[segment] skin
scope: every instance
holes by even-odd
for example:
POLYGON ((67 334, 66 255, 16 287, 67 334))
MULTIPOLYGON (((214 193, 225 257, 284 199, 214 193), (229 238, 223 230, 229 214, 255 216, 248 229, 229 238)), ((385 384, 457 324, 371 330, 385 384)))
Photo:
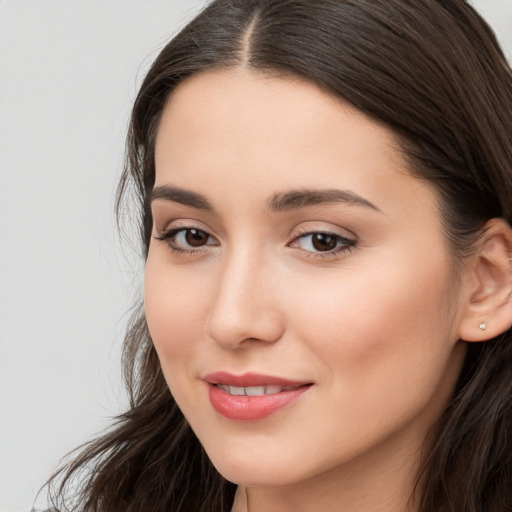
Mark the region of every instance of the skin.
POLYGON ((423 448, 428 445, 428 433, 450 400, 466 349, 458 334, 467 295, 464 277, 454 271, 453 259, 441 226, 436 193, 428 184, 410 175, 392 132, 312 83, 291 77, 272 78, 246 69, 226 69, 195 75, 179 86, 165 106, 156 141, 156 187, 173 186, 202 195, 210 203, 212 211, 159 197, 152 201, 154 228, 146 267, 145 304, 148 324, 168 386, 220 474, 240 485, 232 511, 383 512, 415 510, 410 499, 423 448), (238 376, 249 371, 314 383, 301 398, 264 420, 240 422, 228 419, 213 410, 203 376, 222 369, 238 376), (299 189, 339 189, 352 192, 373 205, 342 201, 272 211, 268 207, 269 197, 299 189), (200 247, 188 246, 185 230, 168 240, 158 240, 171 228, 194 228, 205 232, 200 247), (339 235, 335 251, 320 251, 313 246, 311 232, 339 235))

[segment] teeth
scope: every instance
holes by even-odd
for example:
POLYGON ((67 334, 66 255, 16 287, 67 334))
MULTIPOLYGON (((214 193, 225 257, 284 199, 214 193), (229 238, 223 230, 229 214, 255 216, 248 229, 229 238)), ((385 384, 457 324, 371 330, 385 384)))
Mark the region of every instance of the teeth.
POLYGON ((246 387, 245 390, 245 394, 249 396, 261 396, 265 394, 265 387, 263 386, 252 386, 250 387, 246 387))
POLYGON ((245 395, 245 388, 243 387, 229 386, 229 393, 232 395, 238 396, 245 395))
POLYGON ((292 386, 280 386, 276 385, 260 386, 250 386, 246 387, 230 386, 221 384, 217 384, 218 387, 224 391, 234 396, 259 396, 270 395, 278 393, 282 391, 287 391, 295 388, 292 386))

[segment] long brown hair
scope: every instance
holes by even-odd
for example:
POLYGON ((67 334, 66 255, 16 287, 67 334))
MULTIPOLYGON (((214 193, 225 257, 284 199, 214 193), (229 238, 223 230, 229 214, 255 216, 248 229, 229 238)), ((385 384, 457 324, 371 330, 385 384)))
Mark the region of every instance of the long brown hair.
MULTIPOLYGON (((512 223, 512 73, 490 28, 465 0, 215 0, 167 45, 149 70, 134 104, 128 136, 126 166, 119 188, 118 209, 133 195, 138 213, 143 252, 146 256, 153 222, 145 200, 155 184, 154 143, 162 110, 170 93, 189 76, 212 68, 246 66, 259 71, 297 75, 323 86, 395 132, 410 163, 411 173, 434 184, 442 200, 441 212, 448 240, 459 259, 467 254, 485 221, 499 216, 512 223)), ((126 337, 122 362, 131 405, 109 432, 92 442, 52 479, 51 494, 55 507, 86 512, 229 512, 236 486, 222 478, 213 467, 169 392, 147 329, 142 307, 137 308, 126 337)), ((452 401, 436 427, 436 437, 417 480, 421 483, 417 508, 422 512, 501 512, 512 509, 512 333, 508 331, 492 341, 471 345, 452 401)))

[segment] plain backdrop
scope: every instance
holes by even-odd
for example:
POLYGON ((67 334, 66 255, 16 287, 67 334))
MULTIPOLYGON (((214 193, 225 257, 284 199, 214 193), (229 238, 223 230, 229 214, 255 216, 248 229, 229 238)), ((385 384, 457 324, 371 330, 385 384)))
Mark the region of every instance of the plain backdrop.
MULTIPOLYGON (((122 246, 117 235, 113 208, 116 184, 122 167, 124 138, 129 110, 145 70, 164 43, 204 5, 203 0, 0 0, 0 512, 29 512, 38 489, 58 463, 60 457, 104 427, 126 404, 119 368, 120 346, 129 308, 141 288, 143 266, 137 254, 137 244, 122 246)), ((491 23, 510 56, 512 52, 512 0, 476 0, 474 4, 491 23)))

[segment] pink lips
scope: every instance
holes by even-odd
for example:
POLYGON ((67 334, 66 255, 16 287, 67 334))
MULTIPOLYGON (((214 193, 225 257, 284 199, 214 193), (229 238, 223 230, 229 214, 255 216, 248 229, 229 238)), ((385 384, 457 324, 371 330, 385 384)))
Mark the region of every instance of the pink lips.
POLYGON ((225 372, 216 372, 206 375, 203 379, 208 384, 209 398, 215 410, 228 419, 243 421, 256 421, 266 418, 294 401, 311 387, 312 383, 304 381, 295 381, 253 373, 236 376, 225 372))

